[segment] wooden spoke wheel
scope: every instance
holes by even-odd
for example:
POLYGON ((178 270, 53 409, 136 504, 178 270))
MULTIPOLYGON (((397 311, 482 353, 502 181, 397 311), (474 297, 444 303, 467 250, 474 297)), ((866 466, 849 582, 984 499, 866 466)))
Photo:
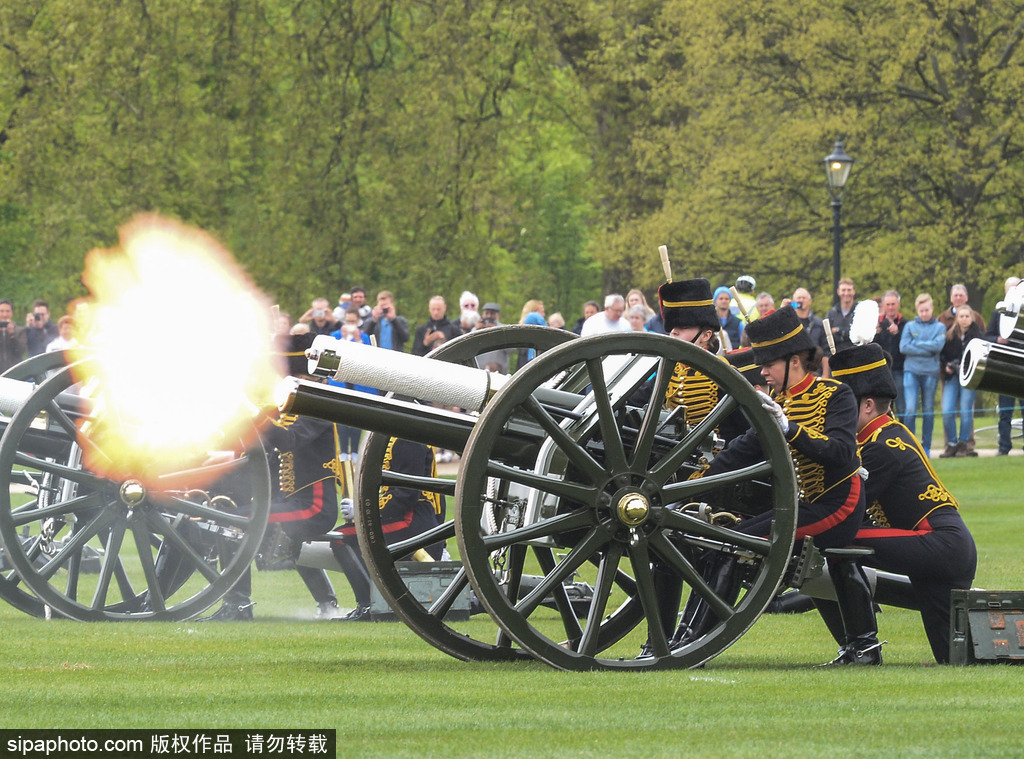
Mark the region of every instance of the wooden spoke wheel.
MULTIPOLYGON (((0 597, 20 610, 33 616, 44 617, 47 607, 32 593, 28 590, 9 561, 2 558, 2 549, 0 549, 0 597)), ((29 383, 37 385, 44 381, 48 373, 66 366, 67 360, 64 351, 55 351, 34 356, 13 366, 0 375, 3 379, 29 383)), ((8 487, 19 493, 30 486, 31 474, 20 470, 13 473, 8 487)), ((0 437, 6 428, 10 418, 0 415, 0 437)))
POLYGON ((467 441, 456 489, 455 533, 469 579, 481 602, 508 637, 540 660, 566 670, 695 667, 726 649, 752 625, 778 590, 789 563, 795 533, 797 494, 794 470, 785 439, 751 387, 728 363, 687 343, 659 335, 609 334, 578 340, 548 351, 515 375, 485 408, 467 441), (761 464, 727 474, 690 479, 712 455, 711 432, 738 409, 756 429, 766 456, 761 464), (717 387, 718 400, 703 422, 689 428, 679 412, 666 413, 666 391, 678 362, 709 376, 717 387), (668 642, 675 626, 675 604, 669 626, 665 621, 665 587, 672 587, 686 599, 687 591, 713 611, 712 625, 696 639, 675 648, 668 642), (548 441, 535 461, 502 460, 499 442, 507 429, 529 422, 544 430, 548 441), (744 581, 739 595, 717 590, 702 568, 718 559, 730 561, 744 581), (594 585, 593 599, 585 616, 572 609, 559 590, 576 574, 594 585), (578 407, 560 411, 545 400, 543 389, 553 385, 571 391, 581 389, 578 407), (769 534, 748 535, 732 520, 772 509, 769 534), (527 588, 520 579, 540 570, 544 580, 527 588), (736 497, 746 489, 762 494, 752 502, 736 497), (541 602, 551 594, 559 601, 555 612, 541 602), (730 515, 712 514, 709 504, 720 510, 724 499, 730 515), (645 642, 651 655, 636 658, 645 642))
POLYGON ((36 384, 41 384, 49 373, 67 365, 68 361, 67 354, 63 351, 53 351, 31 357, 15 365, 0 375, 0 377, 32 382, 36 384))
MULTIPOLYGON (((82 452, 87 450, 102 453, 102 445, 89 435, 105 407, 102 388, 87 382, 88 390, 81 395, 69 366, 43 382, 10 420, 0 443, 0 478, 8 480, 0 491, 0 535, 5 555, 18 575, 18 586, 56 614, 78 620, 131 619, 177 620, 189 618, 209 607, 233 586, 253 559, 267 523, 270 501, 270 478, 265 454, 254 431, 249 442, 227 439, 207 462, 186 470, 160 472, 158 476, 113 478, 84 466, 82 452)), ((76 365, 78 377, 90 375, 87 361, 76 365)))
MULTIPOLYGON (((389 544, 381 522, 378 495, 382 486, 410 486, 449 498, 454 495, 455 482, 443 477, 422 477, 414 480, 382 468, 390 437, 380 433, 370 433, 365 440, 360 463, 357 506, 355 516, 360 549, 373 581, 396 615, 425 640, 451 656, 464 660, 508 660, 529 657, 482 613, 467 623, 446 621, 454 603, 468 587, 465 569, 460 569, 444 594, 427 607, 413 596, 396 563, 407 560, 418 550, 455 537, 454 519, 443 521, 435 528, 403 542, 389 544)), ((574 333, 542 327, 508 326, 475 331, 444 344, 430 354, 432 358, 476 367, 476 357, 498 350, 532 348, 539 353, 573 339, 574 333)), ((454 550, 454 540, 447 545, 454 550)))

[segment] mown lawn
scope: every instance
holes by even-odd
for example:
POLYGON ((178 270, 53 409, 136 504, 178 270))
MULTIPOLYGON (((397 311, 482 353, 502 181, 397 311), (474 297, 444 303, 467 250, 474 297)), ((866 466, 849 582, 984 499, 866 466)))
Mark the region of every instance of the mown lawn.
MULTIPOLYGON (((758 757, 772 756, 889 757, 969 757, 1019 755, 1022 669, 1009 666, 935 667, 916 613, 886 607, 880 619, 887 663, 882 668, 832 671, 814 667, 834 655, 834 645, 816 615, 764 616, 739 642, 702 670, 659 673, 563 673, 534 662, 514 664, 465 663, 440 654, 399 623, 353 624, 314 621, 307 593, 293 572, 255 573, 256 622, 247 624, 46 622, 28 617, 5 605, 0 610, 0 691, 4 696, 2 727, 336 728, 340 756, 758 757)), ((992 589, 1024 588, 1022 460, 1021 457, 938 460, 936 468, 961 501, 963 513, 979 544, 980 564, 976 586, 992 589)), ((340 575, 335 586, 347 590, 340 575)))

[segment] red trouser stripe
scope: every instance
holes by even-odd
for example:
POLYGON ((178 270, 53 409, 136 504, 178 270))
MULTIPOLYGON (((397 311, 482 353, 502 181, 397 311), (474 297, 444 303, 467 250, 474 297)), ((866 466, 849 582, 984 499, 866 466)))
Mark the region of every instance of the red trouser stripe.
POLYGON ((921 529, 915 530, 910 530, 891 528, 871 528, 859 530, 856 537, 858 539, 886 538, 917 537, 934 532, 926 518, 921 524, 921 529))
MULTIPOLYGON (((414 515, 414 510, 411 506, 405 513, 403 520, 384 524, 382 526, 382 532, 386 534, 408 528, 412 523, 414 515)), ((356 529, 354 525, 349 525, 340 528, 338 531, 347 536, 356 534, 356 529)))
POLYGON ((796 532, 796 541, 808 536, 812 536, 821 534, 841 523, 852 514, 859 502, 861 489, 861 477, 856 474, 850 479, 850 490, 847 498, 840 508, 826 517, 810 524, 798 528, 796 532))
POLYGON ((268 519, 269 523, 274 523, 290 521, 297 521, 311 518, 322 511, 323 503, 323 481, 318 481, 312 484, 312 503, 305 509, 297 511, 271 513, 268 519))

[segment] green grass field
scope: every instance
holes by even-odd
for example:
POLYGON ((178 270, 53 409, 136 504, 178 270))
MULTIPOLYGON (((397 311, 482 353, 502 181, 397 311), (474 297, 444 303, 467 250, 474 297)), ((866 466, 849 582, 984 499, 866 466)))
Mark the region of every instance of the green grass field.
MULTIPOLYGON (((256 623, 80 623, 36 620, 5 605, 0 608, 2 728, 335 728, 340 756, 439 757, 626 757, 697 756, 964 757, 1021 755, 1022 668, 1008 666, 934 667, 917 613, 887 607, 879 618, 886 662, 882 668, 831 671, 814 667, 834 655, 834 644, 816 614, 764 616, 739 642, 702 670, 655 673, 564 673, 533 662, 502 664, 463 663, 436 651, 399 623, 353 624, 314 621, 312 602, 294 572, 255 573, 256 623)), ((975 585, 991 589, 1024 588, 1024 504, 1020 483, 1024 462, 1020 457, 937 460, 936 469, 960 500, 963 514, 979 545, 979 570, 975 585)), ((342 576, 335 577, 344 605, 353 604, 342 576)))

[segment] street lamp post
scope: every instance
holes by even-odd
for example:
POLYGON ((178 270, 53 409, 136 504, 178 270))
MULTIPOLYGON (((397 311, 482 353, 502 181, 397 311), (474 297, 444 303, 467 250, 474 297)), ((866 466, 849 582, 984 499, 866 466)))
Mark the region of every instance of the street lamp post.
POLYGON ((830 196, 832 201, 833 219, 833 299, 834 305, 838 305, 838 297, 837 293, 841 268, 841 200, 843 191, 850 174, 854 159, 846 154, 841 140, 836 140, 832 153, 824 158, 830 196))

